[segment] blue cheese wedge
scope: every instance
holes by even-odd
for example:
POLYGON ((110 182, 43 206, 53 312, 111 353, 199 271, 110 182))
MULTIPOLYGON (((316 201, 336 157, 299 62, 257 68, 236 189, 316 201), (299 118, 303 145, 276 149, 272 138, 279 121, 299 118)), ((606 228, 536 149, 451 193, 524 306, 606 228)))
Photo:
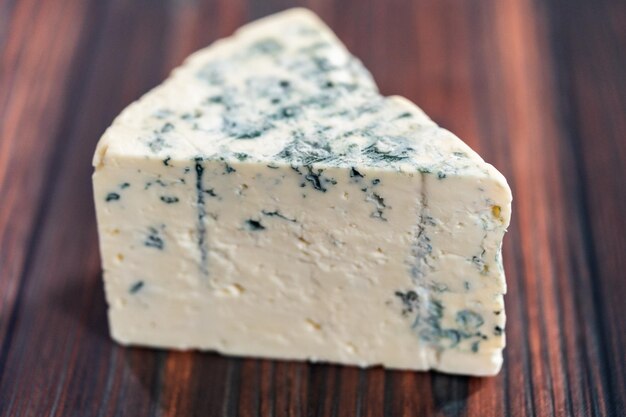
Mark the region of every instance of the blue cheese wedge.
POLYGON ((441 128, 404 97, 381 97, 370 74, 313 13, 296 8, 245 26, 234 35, 194 54, 163 83, 124 110, 103 135, 95 151, 93 180, 110 327, 113 338, 120 343, 167 348, 214 350, 227 354, 333 362, 347 364, 480 375, 493 375, 501 369, 505 320, 503 296, 506 290, 501 254, 502 238, 510 219, 511 193, 504 177, 452 133, 441 128))

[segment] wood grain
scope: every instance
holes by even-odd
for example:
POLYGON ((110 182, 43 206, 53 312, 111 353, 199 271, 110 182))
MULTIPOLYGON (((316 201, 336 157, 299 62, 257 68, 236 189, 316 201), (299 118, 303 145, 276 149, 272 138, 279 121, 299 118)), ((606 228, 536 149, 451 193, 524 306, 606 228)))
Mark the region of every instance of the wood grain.
POLYGON ((618 0, 311 0, 307 1, 213 0, 0 0, 0 283, 0 416, 465 416, 625 416, 626 409, 626 138, 626 3, 618 0), (504 247, 509 292, 506 298, 508 320, 504 370, 495 378, 477 378, 241 358, 230 358, 208 353, 157 351, 116 346, 108 336, 90 180, 91 156, 99 136, 120 110, 160 81, 191 52, 229 34, 246 21, 295 5, 306 5, 320 14, 373 73, 384 94, 402 94, 420 104, 433 119, 456 133, 507 176, 514 192, 514 215, 504 247))

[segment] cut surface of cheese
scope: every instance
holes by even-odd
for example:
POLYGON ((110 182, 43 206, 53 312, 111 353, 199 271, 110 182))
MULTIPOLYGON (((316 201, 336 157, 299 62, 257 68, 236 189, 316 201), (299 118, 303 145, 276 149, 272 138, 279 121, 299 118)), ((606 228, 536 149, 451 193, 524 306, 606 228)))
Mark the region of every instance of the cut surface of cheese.
POLYGON ((93 182, 111 336, 120 343, 167 348, 213 350, 228 354, 331 362, 347 364, 480 375, 496 374, 501 368, 505 318, 503 296, 506 290, 501 254, 502 238, 510 219, 511 193, 504 177, 453 134, 438 126, 406 98, 381 96, 370 74, 313 13, 303 9, 292 9, 244 26, 236 34, 192 55, 170 78, 124 110, 102 136, 95 153, 93 182))

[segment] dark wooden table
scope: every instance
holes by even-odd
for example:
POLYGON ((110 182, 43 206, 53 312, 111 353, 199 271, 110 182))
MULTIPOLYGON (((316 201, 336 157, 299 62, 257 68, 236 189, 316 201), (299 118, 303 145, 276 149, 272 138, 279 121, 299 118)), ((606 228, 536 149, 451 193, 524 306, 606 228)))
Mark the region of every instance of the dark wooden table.
POLYGON ((0 416, 429 416, 626 416, 626 0, 311 0, 307 2, 224 0, 205 2, 197 0, 0 0, 0 416), (496 377, 482 379, 442 375, 225 357, 204 353, 182 353, 118 347, 108 337, 90 181, 92 152, 101 133, 123 107, 157 84, 190 52, 234 31, 241 23, 296 4, 312 7, 333 27, 347 46, 369 66, 384 93, 405 95, 418 103, 438 122, 458 134, 507 176, 514 193, 514 216, 504 246, 509 293, 506 298, 508 319, 504 370, 496 377))

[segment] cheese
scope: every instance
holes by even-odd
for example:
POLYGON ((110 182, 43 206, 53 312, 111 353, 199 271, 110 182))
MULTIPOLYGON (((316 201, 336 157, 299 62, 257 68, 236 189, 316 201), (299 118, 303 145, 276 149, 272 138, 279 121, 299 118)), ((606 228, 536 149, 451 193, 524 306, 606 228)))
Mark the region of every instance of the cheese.
POLYGON ((125 109, 103 135, 95 151, 93 182, 111 335, 119 343, 167 348, 213 350, 228 354, 332 362, 357 365, 483 375, 493 375, 501 369, 505 318, 502 296, 506 290, 501 254, 502 238, 510 219, 511 194, 505 178, 453 134, 439 127, 416 106, 402 97, 381 97, 370 74, 315 15, 303 9, 293 9, 244 26, 236 34, 192 55, 168 80, 125 109))

